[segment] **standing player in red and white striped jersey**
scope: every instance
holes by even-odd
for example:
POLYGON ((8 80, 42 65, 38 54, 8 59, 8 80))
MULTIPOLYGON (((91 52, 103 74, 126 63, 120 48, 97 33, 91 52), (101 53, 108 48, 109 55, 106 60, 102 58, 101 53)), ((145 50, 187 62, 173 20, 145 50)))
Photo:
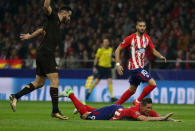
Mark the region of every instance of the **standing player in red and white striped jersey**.
POLYGON ((146 50, 150 51, 157 57, 161 59, 165 62, 166 62, 166 58, 159 53, 154 47, 153 43, 149 36, 145 33, 146 27, 146 22, 143 20, 138 20, 136 24, 136 26, 137 32, 125 38, 123 42, 118 46, 115 52, 115 57, 116 61, 117 71, 119 74, 119 75, 123 75, 123 68, 120 64, 120 54, 121 50, 125 48, 129 48, 130 50, 130 57, 128 65, 128 69, 130 70, 131 77, 129 81, 130 83, 130 88, 125 92, 123 94, 116 104, 120 105, 123 103, 134 94, 139 84, 144 81, 148 83, 148 84, 143 90, 140 96, 135 100, 133 102, 135 105, 140 103, 144 97, 148 95, 156 86, 156 82, 146 70, 144 70, 144 59, 146 50))

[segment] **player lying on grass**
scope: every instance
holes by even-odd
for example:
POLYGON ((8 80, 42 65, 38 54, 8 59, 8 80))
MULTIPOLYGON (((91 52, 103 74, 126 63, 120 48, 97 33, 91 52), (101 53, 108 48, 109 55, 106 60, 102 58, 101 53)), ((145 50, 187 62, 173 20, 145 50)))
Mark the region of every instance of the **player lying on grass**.
POLYGON ((152 110, 152 100, 149 98, 144 98, 140 104, 139 106, 134 106, 126 108, 122 107, 124 106, 114 104, 112 105, 106 106, 102 108, 98 109, 83 104, 75 97, 72 89, 67 89, 59 94, 59 97, 69 97, 72 101, 74 105, 80 114, 82 119, 89 120, 118 120, 131 119, 143 121, 169 121, 180 122, 180 120, 175 120, 168 117, 172 116, 174 114, 173 112, 168 114, 164 116, 159 116, 156 112, 152 110))

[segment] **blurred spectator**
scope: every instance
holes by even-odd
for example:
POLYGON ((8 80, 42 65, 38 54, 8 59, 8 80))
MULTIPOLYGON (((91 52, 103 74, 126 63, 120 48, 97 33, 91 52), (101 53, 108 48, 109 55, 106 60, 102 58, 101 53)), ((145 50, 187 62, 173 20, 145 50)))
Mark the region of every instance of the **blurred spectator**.
MULTIPOLYGON (((189 53, 188 56, 188 60, 195 60, 195 42, 192 46, 192 48, 191 48, 189 53)), ((195 69, 195 63, 188 63, 189 69, 195 69)))
POLYGON ((184 60, 183 53, 183 51, 181 50, 180 49, 177 53, 177 55, 175 67, 177 69, 185 69, 185 64, 184 63, 180 63, 184 60))
POLYGON ((0 56, 0 60, 5 60, 6 58, 6 50, 4 49, 2 50, 1 51, 0 56))
POLYGON ((33 67, 35 60, 36 59, 32 59, 31 55, 29 53, 28 55, 24 62, 24 68, 33 68, 33 67))
POLYGON ((66 62, 65 61, 66 67, 67 68, 73 69, 76 68, 81 68, 80 62, 77 62, 80 60, 79 57, 78 57, 73 49, 71 49, 68 54, 68 55, 65 60, 66 62))

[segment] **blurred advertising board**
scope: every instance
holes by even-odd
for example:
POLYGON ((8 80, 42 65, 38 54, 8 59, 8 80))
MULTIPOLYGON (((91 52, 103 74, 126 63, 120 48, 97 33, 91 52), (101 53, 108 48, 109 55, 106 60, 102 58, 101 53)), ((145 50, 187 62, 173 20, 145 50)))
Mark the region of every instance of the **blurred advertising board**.
MULTIPOLYGON (((150 93, 148 97, 150 97, 153 99, 153 103, 172 104, 195 104, 195 81, 168 81, 164 80, 162 81, 156 81, 157 83, 157 87, 150 93)), ((27 84, 33 81, 35 79, 29 78, 0 78, 0 100, 8 100, 10 94, 15 93, 22 89, 27 84)), ((77 96, 79 100, 85 100, 85 96, 87 92, 87 90, 85 90, 85 84, 86 80, 84 79, 60 79, 60 81, 59 92, 60 92, 68 88, 72 88, 74 91, 76 98, 77 96)), ((109 102, 110 100, 110 96, 108 88, 107 81, 106 80, 102 80, 94 89, 91 94, 88 101, 95 102, 109 102)), ((41 88, 32 92, 32 93, 26 95, 21 98, 21 100, 32 101, 50 101, 51 99, 50 94, 50 90, 49 81, 47 80, 44 86, 41 88)), ((114 97, 119 98, 129 87, 129 85, 128 80, 113 80, 113 91, 114 97)), ((126 102, 133 102, 131 101, 138 97, 141 92, 146 85, 146 83, 143 83, 138 87, 136 93, 126 102)), ((61 98, 58 100, 63 101, 70 101, 70 99, 68 98, 61 98)))

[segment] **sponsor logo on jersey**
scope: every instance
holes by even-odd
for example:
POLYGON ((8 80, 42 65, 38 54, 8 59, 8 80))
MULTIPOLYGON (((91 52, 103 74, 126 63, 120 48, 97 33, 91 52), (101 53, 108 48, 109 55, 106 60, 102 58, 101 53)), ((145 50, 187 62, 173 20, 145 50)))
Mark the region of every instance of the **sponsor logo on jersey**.
POLYGON ((145 52, 145 48, 137 48, 136 52, 139 53, 144 53, 145 52))

